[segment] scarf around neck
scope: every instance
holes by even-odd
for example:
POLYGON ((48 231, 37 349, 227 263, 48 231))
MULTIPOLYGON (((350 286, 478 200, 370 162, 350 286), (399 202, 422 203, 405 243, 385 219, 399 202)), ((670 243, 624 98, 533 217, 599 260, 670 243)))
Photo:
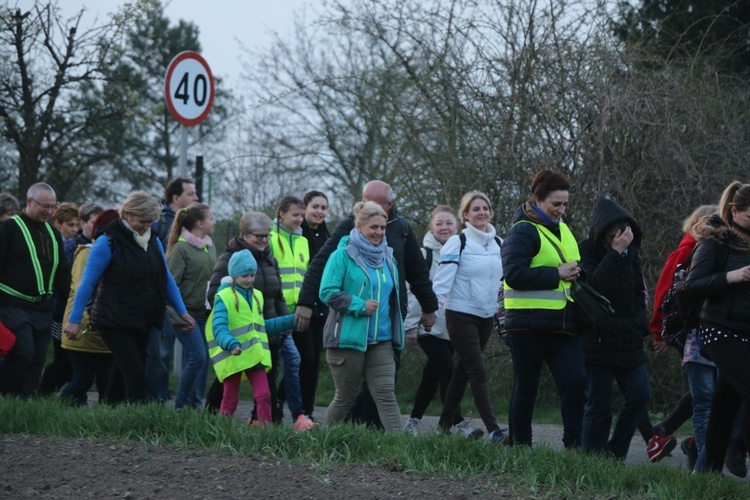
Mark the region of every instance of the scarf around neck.
POLYGON ((379 245, 375 246, 356 228, 351 230, 349 243, 355 247, 359 252, 367 266, 377 269, 384 268, 387 250, 387 243, 385 235, 379 245))
POLYGON ((560 219, 557 220, 559 221, 555 221, 550 217, 534 203, 530 203, 532 207, 539 216, 544 223, 554 225, 559 225, 560 219))
POLYGON ((145 233, 141 236, 135 231, 131 228, 125 219, 121 219, 124 226, 133 234, 135 242, 145 251, 148 251, 148 243, 151 237, 151 228, 149 227, 145 233))
POLYGON ((186 242, 195 247, 202 250, 206 247, 212 246, 212 241, 211 237, 207 235, 201 238, 198 237, 183 227, 180 235, 186 242))

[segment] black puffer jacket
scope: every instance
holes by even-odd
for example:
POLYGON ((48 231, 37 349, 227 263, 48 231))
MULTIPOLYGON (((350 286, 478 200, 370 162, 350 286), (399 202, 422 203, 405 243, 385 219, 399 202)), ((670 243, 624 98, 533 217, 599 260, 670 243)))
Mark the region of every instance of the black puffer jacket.
POLYGON ((727 281, 727 272, 750 265, 750 231, 732 223, 728 226, 717 214, 711 218, 699 224, 695 231, 698 242, 695 248, 685 289, 687 294, 696 300, 706 299, 701 310, 700 321, 701 325, 711 326, 730 331, 750 338, 750 281, 731 285, 727 281))
MULTIPOLYGON (((387 245, 393 250, 393 255, 397 262, 400 288, 400 304, 402 317, 405 317, 407 309, 407 294, 405 282, 409 283, 411 291, 418 300, 424 312, 435 312, 438 308, 437 299, 433 291, 428 269, 419 244, 413 231, 407 220, 400 216, 396 215, 394 206, 387 221, 386 232, 387 245)), ((299 299, 297 304, 313 308, 319 299, 318 293, 324 268, 329 257, 337 248, 342 237, 347 236, 355 226, 353 215, 338 224, 325 244, 311 261, 306 272, 299 299)))
MULTIPOLYGON (((307 239, 310 253, 311 261, 323 247, 330 236, 329 231, 325 222, 321 223, 316 229, 312 229, 308 224, 307 220, 303 220, 301 227, 303 236, 307 239)), ((313 310, 313 317, 327 318, 329 309, 324 302, 317 297, 313 310)))
POLYGON ((595 205, 588 238, 580 243, 581 266, 587 276, 588 283, 610 300, 615 312, 613 316, 591 331, 585 332, 584 343, 585 364, 621 368, 631 368, 644 364, 643 338, 649 335, 644 282, 639 254, 642 237, 641 228, 629 212, 611 200, 600 197, 595 205), (617 223, 627 223, 631 227, 634 237, 630 245, 622 255, 605 242, 605 232, 617 223))
MULTIPOLYGON (((218 258, 211 275, 207 297, 209 302, 212 306, 223 277, 228 276, 228 263, 233 253, 246 249, 250 251, 256 260, 258 267, 253 288, 259 290, 264 296, 264 318, 269 319, 289 314, 288 308, 284 299, 282 291, 280 274, 277 261, 271 254, 269 247, 262 251, 246 243, 241 237, 237 236, 227 244, 226 253, 218 258)), ((269 341, 278 343, 278 335, 269 335, 269 341)))
POLYGON ((90 322, 94 327, 146 330, 152 327, 161 328, 166 310, 167 294, 167 271, 164 256, 157 242, 157 235, 152 233, 145 252, 134 240, 132 232, 119 219, 103 227, 103 232, 109 240, 112 255, 110 262, 99 281, 89 313, 90 322))
MULTIPOLYGON (((514 217, 514 224, 503 242, 501 254, 505 281, 510 287, 520 290, 555 290, 561 281, 557 267, 558 263, 532 268, 530 266, 532 259, 539 253, 541 246, 540 236, 534 224, 517 222, 526 220, 543 225, 559 238, 561 229, 555 224, 545 224, 528 201, 518 209, 514 217)), ((561 310, 544 309, 506 309, 505 331, 530 331, 556 333, 573 335, 579 333, 575 311, 571 301, 561 310)))

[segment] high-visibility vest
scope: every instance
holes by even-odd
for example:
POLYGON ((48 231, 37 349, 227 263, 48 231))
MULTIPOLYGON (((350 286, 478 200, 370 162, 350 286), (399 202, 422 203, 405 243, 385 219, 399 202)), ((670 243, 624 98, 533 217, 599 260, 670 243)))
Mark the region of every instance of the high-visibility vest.
POLYGON ((270 243, 271 251, 279 265, 283 296, 290 311, 294 311, 298 300, 303 281, 309 261, 309 246, 306 238, 298 234, 291 234, 276 225, 270 234, 270 243))
POLYGON ((54 279, 59 262, 58 243, 50 224, 45 222, 44 226, 48 232, 52 243, 53 262, 47 285, 45 286, 43 273, 34 242, 28 228, 23 220, 20 216, 17 215, 12 218, 19 227, 28 249, 35 276, 38 293, 36 296, 30 296, 22 293, 3 283, 0 283, 0 291, 12 296, 18 298, 31 302, 38 302, 50 297, 53 292, 54 279))
POLYGON ((216 342, 213 331, 213 323, 214 311, 209 315, 206 326, 205 334, 209 350, 209 356, 213 364, 215 371, 220 382, 229 376, 254 367, 260 364, 264 366, 266 371, 270 371, 272 364, 263 315, 263 294, 254 288, 253 297, 256 306, 252 309, 243 296, 236 295, 231 287, 227 287, 217 293, 225 305, 228 311, 228 324, 229 332, 240 342, 242 351, 240 355, 236 356, 225 350, 216 342), (239 310, 234 306, 239 298, 239 310))
MULTIPOLYGON (((561 310, 571 301, 570 292, 571 283, 561 279, 555 289, 541 290, 516 290, 510 287, 505 280, 504 287, 504 305, 506 309, 540 309, 561 310)), ((520 221, 516 224, 529 223, 535 226, 539 234, 540 248, 537 254, 531 259, 530 268, 549 266, 557 267, 563 263, 557 250, 549 239, 553 241, 559 246, 567 262, 580 261, 580 256, 577 243, 574 236, 565 223, 560 222, 559 226, 561 237, 559 238, 542 225, 527 221, 520 221)))

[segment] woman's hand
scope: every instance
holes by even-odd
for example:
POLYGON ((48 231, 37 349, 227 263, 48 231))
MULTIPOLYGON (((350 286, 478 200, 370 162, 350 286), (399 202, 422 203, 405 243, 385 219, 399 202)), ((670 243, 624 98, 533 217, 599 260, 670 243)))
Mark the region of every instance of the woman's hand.
POLYGON ((77 337, 79 329, 79 325, 74 323, 69 322, 64 325, 63 332, 70 340, 75 340, 77 337))
POLYGON ((557 269, 561 280, 568 281, 574 281, 580 277, 581 270, 577 262, 568 262, 560 265, 557 269))
POLYGON ((195 320, 188 312, 181 314, 180 317, 188 324, 189 330, 184 330, 187 331, 191 331, 194 329, 195 325, 195 320))
POLYGON ((372 299, 368 299, 365 303, 366 307, 365 314, 369 316, 375 313, 376 310, 378 309, 379 303, 378 301, 372 299))
POLYGON ((740 283, 750 281, 750 266, 746 266, 729 272, 727 272, 727 284, 733 284, 740 283))
POLYGON ((240 346, 236 346, 238 347, 233 348, 230 352, 232 355, 237 356, 241 354, 242 350, 240 346))
POLYGON ((618 230, 613 239, 612 240, 611 247, 616 251, 621 254, 624 250, 628 248, 632 242, 634 237, 631 227, 627 226, 624 230, 618 230))
POLYGON ((411 330, 407 332, 406 337, 406 341, 407 345, 412 346, 417 346, 418 344, 418 335, 416 330, 411 330))

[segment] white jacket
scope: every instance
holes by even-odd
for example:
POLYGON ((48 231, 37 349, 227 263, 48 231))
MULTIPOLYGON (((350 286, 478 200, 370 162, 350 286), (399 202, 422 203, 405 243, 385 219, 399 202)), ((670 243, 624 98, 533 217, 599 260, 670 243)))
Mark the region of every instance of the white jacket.
MULTIPOLYGON (((447 331, 445 319, 445 309, 441 308, 436 311, 436 322, 428 333, 419 322, 422 312, 421 306, 412 292, 408 288, 408 304, 407 315, 404 322, 405 329, 408 334, 416 330, 419 335, 433 335, 441 339, 450 341, 447 331)), ((432 232, 428 231, 423 238, 423 246, 422 251, 423 255, 426 259, 427 252, 431 251, 433 255, 431 265, 429 272, 430 279, 433 279, 437 271, 440 258, 440 252, 443 245, 436 239, 432 232)))
POLYGON ((438 270, 433 282, 433 289, 437 297, 440 308, 469 314, 484 318, 492 317, 497 311, 498 294, 503 274, 500 248, 495 240, 496 233, 494 227, 489 225, 489 232, 485 233, 479 231, 467 224, 463 232, 466 236, 466 244, 464 250, 460 253, 460 239, 458 235, 451 237, 442 248, 438 270))

